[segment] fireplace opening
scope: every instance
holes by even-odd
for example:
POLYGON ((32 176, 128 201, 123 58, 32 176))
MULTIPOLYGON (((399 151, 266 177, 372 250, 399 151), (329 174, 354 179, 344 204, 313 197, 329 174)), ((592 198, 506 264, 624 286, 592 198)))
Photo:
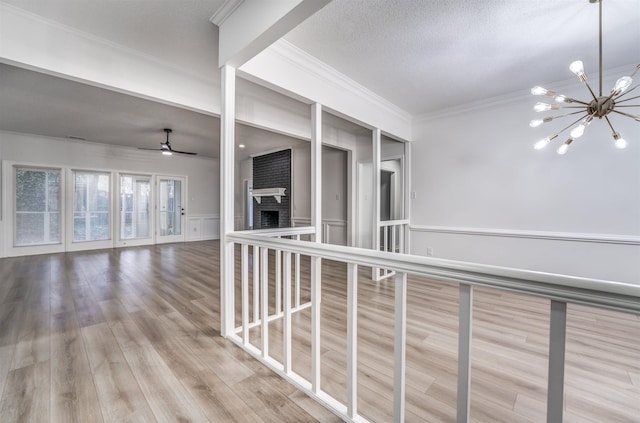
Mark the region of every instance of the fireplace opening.
POLYGON ((262 210, 261 213, 261 229, 275 228, 279 228, 279 211, 266 211, 262 210))

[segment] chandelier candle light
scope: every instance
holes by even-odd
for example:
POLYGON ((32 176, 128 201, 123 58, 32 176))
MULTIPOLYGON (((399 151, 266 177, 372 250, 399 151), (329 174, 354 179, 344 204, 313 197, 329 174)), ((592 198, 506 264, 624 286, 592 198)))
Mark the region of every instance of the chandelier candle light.
POLYGON ((603 95, 602 88, 602 0, 589 0, 590 3, 599 3, 599 93, 597 97, 588 83, 583 64, 580 60, 572 62, 568 68, 587 86, 592 99, 585 101, 576 100, 538 86, 531 89, 532 95, 542 95, 553 97, 558 104, 549 104, 541 102, 536 103, 533 109, 537 112, 541 112, 564 109, 577 109, 577 111, 555 116, 551 116, 532 120, 529 125, 533 128, 556 119, 580 114, 579 118, 559 131, 537 142, 533 147, 538 150, 544 148, 561 133, 571 128, 570 136, 557 150, 557 154, 565 154, 574 140, 582 136, 594 118, 605 119, 611 129, 616 148, 623 149, 627 147, 627 142, 614 128, 608 115, 614 113, 640 121, 640 115, 635 115, 618 110, 623 107, 640 107, 640 104, 620 104, 640 97, 640 95, 623 99, 622 98, 640 86, 640 83, 630 88, 633 82, 633 78, 640 70, 640 63, 635 69, 631 75, 619 78, 608 95, 603 95))

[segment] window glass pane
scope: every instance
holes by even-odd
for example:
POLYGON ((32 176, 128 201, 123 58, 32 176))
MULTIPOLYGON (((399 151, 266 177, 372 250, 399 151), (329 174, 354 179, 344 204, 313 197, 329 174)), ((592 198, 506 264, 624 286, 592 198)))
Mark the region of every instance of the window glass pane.
POLYGON ((86 172, 74 171, 74 241, 93 241, 110 239, 110 215, 109 211, 110 195, 109 189, 110 183, 110 175, 106 173, 86 172))
POLYGON ((45 212, 46 206, 45 186, 46 182, 47 172, 39 170, 17 169, 16 172, 16 211, 45 212))
POLYGON ((177 235, 181 235, 181 213, 182 209, 181 202, 181 181, 177 180, 160 180, 159 189, 159 205, 160 209, 159 216, 159 226, 160 236, 177 235))
POLYGON ((44 213, 36 213, 22 212, 16 214, 16 240, 15 244, 19 246, 45 244, 44 213))
POLYGON ((120 217, 120 239, 147 238, 151 235, 150 220, 150 177, 140 176, 121 176, 120 185, 121 204, 120 217))
POLYGON ((51 244, 60 242, 60 214, 61 192, 60 188, 61 174, 60 170, 47 170, 28 168, 15 168, 15 232, 14 245, 19 246, 51 244))

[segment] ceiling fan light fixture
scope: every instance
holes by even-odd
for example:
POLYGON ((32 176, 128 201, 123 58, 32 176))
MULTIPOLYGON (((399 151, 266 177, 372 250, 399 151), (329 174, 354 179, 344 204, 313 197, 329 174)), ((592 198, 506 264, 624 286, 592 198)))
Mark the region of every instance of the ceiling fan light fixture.
POLYGON ((166 134, 166 141, 159 144, 161 144, 159 149, 140 148, 138 149, 147 150, 160 151, 162 155, 170 156, 175 153, 180 154, 192 155, 196 155, 197 153, 182 151, 174 150, 171 146, 169 139, 169 135, 173 132, 171 128, 164 128, 163 130, 166 134))
POLYGON ((635 74, 640 71, 640 65, 637 65, 631 75, 619 77, 609 95, 603 95, 602 84, 603 75, 602 42, 602 0, 589 0, 590 3, 599 3, 599 92, 597 96, 587 81, 587 76, 584 70, 584 63, 579 59, 570 64, 569 69, 586 85, 591 97, 586 101, 581 101, 561 95, 539 86, 534 87, 530 92, 534 95, 544 95, 553 96, 558 103, 572 103, 576 105, 553 105, 539 102, 534 105, 534 111, 540 112, 565 108, 577 109, 577 111, 558 116, 553 116, 548 118, 531 120, 529 124, 532 127, 537 127, 551 120, 581 113, 582 117, 570 124, 553 135, 539 141, 534 145, 534 149, 542 149, 561 133, 570 129, 570 138, 557 150, 558 154, 565 154, 573 140, 583 136, 586 129, 595 117, 605 120, 613 132, 616 147, 620 149, 626 148, 628 143, 614 128, 609 117, 613 114, 625 116, 640 122, 640 116, 617 110, 616 107, 640 107, 640 104, 628 104, 620 105, 620 103, 639 98, 640 96, 631 97, 624 99, 620 99, 640 86, 637 85, 631 88, 635 74))

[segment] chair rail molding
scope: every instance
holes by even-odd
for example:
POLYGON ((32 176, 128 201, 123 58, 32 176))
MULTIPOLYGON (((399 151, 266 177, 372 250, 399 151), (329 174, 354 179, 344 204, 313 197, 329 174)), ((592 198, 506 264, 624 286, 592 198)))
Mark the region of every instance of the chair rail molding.
POLYGON ((482 228, 418 225, 413 224, 409 226, 411 232, 422 232, 448 234, 501 237, 562 241, 600 243, 611 244, 640 245, 640 236, 613 234, 597 234, 547 231, 536 231, 482 228))

